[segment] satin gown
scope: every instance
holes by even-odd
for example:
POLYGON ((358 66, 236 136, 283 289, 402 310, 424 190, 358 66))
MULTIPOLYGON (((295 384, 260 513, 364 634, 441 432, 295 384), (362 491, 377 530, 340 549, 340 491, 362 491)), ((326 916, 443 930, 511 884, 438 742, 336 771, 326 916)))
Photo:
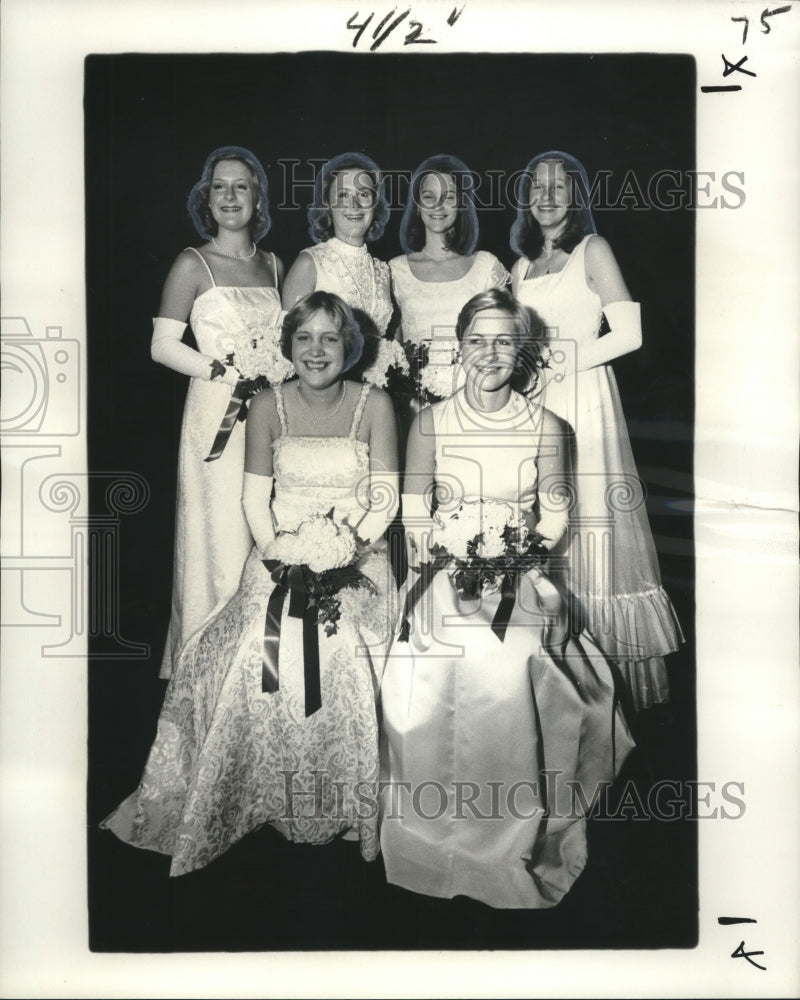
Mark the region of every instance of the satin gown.
MULTIPOLYGON (((645 506, 645 492, 637 473, 614 373, 610 365, 601 365, 547 384, 542 397, 543 405, 568 422, 575 432, 574 482, 577 497, 571 520, 568 549, 569 573, 567 584, 579 603, 587 628, 609 658, 618 662, 636 708, 670 700, 664 656, 677 649, 684 638, 670 599, 662 587, 657 556, 645 506)), ((512 271, 517 298, 546 326, 549 339, 565 341, 568 351, 597 339, 602 319, 601 299, 587 284, 585 276, 585 251, 590 235, 573 250, 565 267, 559 272, 525 280, 529 260, 521 257, 512 271)))
MULTIPOLYGON (((262 692, 262 670, 267 603, 275 587, 256 547, 251 550, 239 588, 226 606, 191 637, 178 659, 160 715, 156 737, 139 787, 101 824, 129 844, 172 856, 170 874, 178 876, 205 866, 252 830, 269 822, 292 842, 321 844, 346 831, 355 831, 364 859, 373 860, 378 852, 378 724, 375 699, 388 644, 396 597, 383 543, 378 543, 364 555, 358 567, 373 582, 374 593, 350 589, 342 592, 338 631, 330 636, 318 627, 322 708, 305 717, 303 620, 288 616, 289 599, 283 605, 280 628, 278 692, 262 692)), ((293 530, 312 513, 325 513, 334 506, 338 517, 364 514, 354 490, 369 472, 369 446, 356 436, 370 386, 360 389, 348 437, 301 437, 290 434, 279 386, 274 392, 283 435, 273 443, 275 492, 272 508, 278 530, 293 530)))
MULTIPOLYGON (((560 595, 544 573, 534 570, 518 579, 516 601, 503 642, 491 629, 501 596, 486 592, 476 601, 461 600, 446 571, 439 571, 411 616, 408 642, 396 637, 388 656, 381 692, 385 752, 381 841, 388 881, 410 890, 438 897, 468 896, 497 908, 546 908, 558 903, 581 872, 587 860, 585 804, 613 780, 633 743, 616 699, 611 666, 586 633, 570 636, 560 595)), ((471 409, 460 392, 431 408, 435 434, 436 481, 452 490, 447 504, 484 497, 506 501, 512 508, 535 493, 539 448, 563 447, 563 441, 542 439, 541 409, 514 393, 503 411, 483 415, 471 409)), ((412 571, 405 593, 416 578, 412 571)))
MULTIPOLYGON (((168 678, 186 640, 235 592, 253 542, 241 502, 244 465, 245 424, 237 421, 221 456, 213 462, 205 462, 231 398, 232 388, 226 384, 191 378, 187 394, 179 444, 171 618, 159 676, 168 678)), ((281 303, 277 288, 218 286, 206 264, 212 287, 195 299, 189 321, 200 352, 221 361, 227 355, 220 341, 243 329, 267 331, 278 340, 281 303)))

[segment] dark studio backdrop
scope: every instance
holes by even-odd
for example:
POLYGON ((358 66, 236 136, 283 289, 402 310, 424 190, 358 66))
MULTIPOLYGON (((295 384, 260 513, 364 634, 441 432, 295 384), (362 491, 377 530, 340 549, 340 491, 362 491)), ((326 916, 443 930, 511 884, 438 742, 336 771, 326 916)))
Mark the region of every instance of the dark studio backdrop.
MULTIPOLYGON (((647 203, 647 180, 665 169, 685 174, 695 168, 694 61, 686 56, 401 55, 308 53, 258 56, 91 56, 85 75, 89 467, 92 472, 135 472, 150 485, 147 505, 121 522, 119 631, 126 641, 149 645, 150 658, 112 659, 97 640, 91 644, 88 818, 90 946, 97 951, 691 947, 697 940, 696 824, 689 818, 667 823, 647 815, 646 795, 658 780, 685 781, 695 776, 694 651, 694 581, 691 514, 694 318, 694 213, 686 206, 669 211, 647 203), (644 347, 614 364, 667 588, 688 638, 683 650, 669 658, 673 703, 643 714, 634 728, 639 746, 622 775, 638 789, 621 819, 590 822, 590 863, 562 904, 550 911, 496 911, 468 899, 436 900, 386 886, 381 861, 366 865, 352 841, 313 847, 287 844, 274 830, 256 831, 202 872, 168 879, 168 858, 122 844, 96 825, 137 785, 152 740, 166 683, 157 677, 169 613, 178 439, 187 379, 149 360, 149 339, 164 277, 180 249, 201 243, 185 211, 186 198, 210 150, 229 143, 249 147, 263 161, 269 180, 273 227, 261 246, 275 251, 287 267, 310 241, 307 232, 308 185, 288 197, 286 177, 312 178, 310 161, 363 149, 387 171, 409 171, 433 152, 455 153, 482 177, 510 175, 541 150, 562 149, 581 159, 591 178, 606 170, 611 209, 594 211, 598 231, 610 241, 634 299, 642 301, 644 347)), ((512 266, 507 236, 514 214, 504 184, 501 208, 480 208, 481 246, 512 266)), ((386 260, 400 252, 398 208, 373 252, 386 260)), ((94 515, 105 510, 100 486, 92 498, 94 515)))

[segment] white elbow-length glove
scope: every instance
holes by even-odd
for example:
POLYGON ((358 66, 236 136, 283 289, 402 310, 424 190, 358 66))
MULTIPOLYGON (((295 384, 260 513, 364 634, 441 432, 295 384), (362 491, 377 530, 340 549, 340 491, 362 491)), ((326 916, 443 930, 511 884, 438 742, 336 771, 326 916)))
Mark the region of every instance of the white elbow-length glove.
POLYGON ((433 526, 431 518, 430 503, 429 499, 423 494, 408 494, 404 493, 401 498, 402 508, 402 519, 406 537, 408 562, 411 568, 419 568, 420 563, 430 561, 430 533, 433 526))
POLYGON ((399 505, 399 498, 396 483, 388 482, 383 483, 379 480, 371 485, 371 491, 376 497, 385 489, 388 493, 389 503, 379 509, 368 509, 365 515, 354 527, 360 539, 369 544, 378 541, 387 530, 396 515, 399 505))
MULTIPOLYGON (((164 317, 155 317, 153 321, 153 333, 151 341, 151 356, 152 360, 188 376, 211 382, 213 374, 212 366, 215 359, 192 348, 182 342, 182 337, 187 323, 164 317)), ((213 380, 233 386, 237 383, 239 376, 236 368, 228 367, 223 374, 213 380)))
POLYGON ((242 502, 246 518, 258 550, 263 556, 268 545, 275 537, 275 533, 271 509, 271 499, 273 483, 273 477, 244 472, 242 502))
POLYGON ((616 301, 608 304, 602 308, 609 325, 609 332, 580 348, 577 355, 576 367, 578 371, 587 370, 636 350, 642 345, 641 303, 629 301, 616 301))

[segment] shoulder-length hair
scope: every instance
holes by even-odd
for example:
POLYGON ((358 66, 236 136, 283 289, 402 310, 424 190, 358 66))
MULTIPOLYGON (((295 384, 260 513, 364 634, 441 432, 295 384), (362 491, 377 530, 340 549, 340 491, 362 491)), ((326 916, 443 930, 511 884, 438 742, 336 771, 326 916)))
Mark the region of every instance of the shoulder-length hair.
POLYGON ((514 373, 511 379, 512 389, 530 396, 537 390, 541 371, 545 364, 542 351, 544 330, 528 309, 516 300, 506 288, 491 288, 474 296, 461 308, 456 325, 456 336, 460 344, 468 333, 478 315, 485 310, 497 310, 503 312, 513 321, 518 350, 514 373))
POLYGON ((590 189, 587 172, 581 163, 569 154, 557 150, 539 154, 529 162, 517 184, 516 197, 517 205, 515 221, 510 231, 510 246, 516 254, 534 260, 540 253, 544 241, 540 226, 533 217, 530 210, 532 177, 537 165, 543 161, 556 161, 561 163, 572 182, 571 201, 568 211, 568 222, 565 230, 554 245, 570 254, 585 236, 597 233, 592 214, 590 202, 590 189))
POLYGON ((344 343, 345 357, 343 372, 351 368, 360 360, 364 346, 364 337, 352 310, 338 295, 325 291, 314 291, 299 299, 284 317, 281 330, 280 345, 283 356, 288 360, 292 361, 292 339, 297 330, 317 312, 322 311, 335 323, 344 343))
POLYGON ((266 174, 258 158, 247 148, 236 146, 224 146, 216 149, 207 157, 200 180, 193 187, 188 197, 187 206, 191 218, 197 232, 206 240, 217 236, 218 226, 212 215, 209 200, 211 182, 215 166, 221 161, 234 160, 242 162, 250 171, 254 202, 254 212, 249 225, 252 240, 257 243, 267 234, 271 226, 268 199, 268 186, 266 174))
POLYGON ((426 159, 417 167, 412 176, 405 208, 400 227, 400 243, 405 254, 421 251, 425 245, 426 233, 420 213, 420 188, 425 177, 433 173, 452 176, 456 187, 457 203, 457 218, 453 227, 444 234, 444 247, 461 255, 469 256, 474 252, 478 242, 479 228, 473 193, 473 174, 462 160, 448 154, 436 154, 426 159))
POLYGON ((363 171, 375 191, 375 204, 372 222, 366 234, 366 240, 370 242, 378 239, 383 235, 390 213, 384 190, 384 186, 380 168, 369 156, 355 152, 349 152, 338 155, 329 160, 316 175, 313 204, 308 209, 309 234, 315 244, 324 242, 334 236, 333 220, 330 210, 330 190, 336 176, 340 173, 351 170, 363 171))

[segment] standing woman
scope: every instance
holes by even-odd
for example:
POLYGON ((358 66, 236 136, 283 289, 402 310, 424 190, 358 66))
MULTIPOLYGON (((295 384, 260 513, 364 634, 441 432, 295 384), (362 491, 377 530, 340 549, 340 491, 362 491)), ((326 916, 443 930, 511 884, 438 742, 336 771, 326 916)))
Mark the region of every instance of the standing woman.
POLYGON ((586 822, 574 789, 589 803, 614 777, 633 744, 616 700, 611 666, 586 634, 570 637, 559 593, 542 565, 567 526, 565 509, 549 500, 563 482, 567 459, 567 430, 561 420, 512 388, 518 378, 531 375, 528 314, 504 290, 491 289, 472 298, 461 311, 457 327, 465 384, 454 395, 419 412, 409 434, 402 505, 412 564, 403 626, 389 653, 380 695, 387 748, 381 842, 388 881, 414 891, 447 899, 462 894, 501 908, 548 908, 558 903, 584 868, 587 856, 586 822))
POLYGON ((371 256, 366 244, 381 237, 389 217, 389 208, 383 193, 380 170, 373 160, 360 153, 345 153, 330 159, 316 176, 314 200, 308 211, 309 231, 315 245, 302 251, 288 272, 283 290, 283 306, 289 310, 298 299, 315 290, 329 291, 339 295, 353 310, 367 338, 384 337, 393 313, 388 265, 371 256))
POLYGON ((472 191, 472 175, 467 166, 455 156, 440 154, 429 157, 418 166, 412 177, 400 231, 400 239, 404 254, 390 261, 393 291, 401 314, 400 337, 414 361, 415 374, 419 376, 431 361, 439 369, 427 395, 445 396, 454 391, 453 376, 458 369, 448 370, 448 360, 457 348, 455 329, 459 311, 473 295, 494 287, 504 287, 511 278, 498 259, 486 251, 476 251, 479 227, 472 191))
POLYGON ((244 503, 255 542, 235 594, 183 647, 165 696, 156 737, 139 787, 102 824, 127 843, 172 856, 170 875, 180 875, 207 865, 252 830, 269 822, 293 843, 324 843, 340 835, 357 840, 366 861, 377 857, 378 728, 375 699, 392 623, 391 580, 382 535, 396 508, 397 453, 391 401, 380 389, 342 378, 361 355, 363 340, 351 310, 335 295, 317 291, 291 309, 283 322, 281 348, 296 368, 298 380, 257 394, 248 417, 244 503), (323 593, 312 590, 315 574, 331 570, 347 574, 337 587, 329 575, 323 593))
POLYGON ((171 616, 160 676, 168 678, 181 647, 216 607, 227 600, 236 589, 252 540, 241 502, 245 436, 243 424, 236 419, 221 454, 209 461, 210 454, 219 452, 216 436, 239 384, 239 395, 245 398, 236 364, 256 339, 274 350, 274 362, 265 373, 270 381, 281 382, 292 370, 277 348, 281 307, 278 291, 284 269, 276 256, 256 247, 270 229, 266 178, 262 165, 251 151, 234 145, 216 149, 207 157, 201 178, 189 194, 188 208, 196 230, 208 242, 183 250, 167 275, 150 346, 153 360, 190 377, 179 446, 174 572, 171 616), (197 344, 196 350, 181 341, 188 320, 197 344))
POLYGON ((588 178, 582 164, 566 153, 551 150, 530 160, 520 184, 517 216, 510 237, 511 248, 520 255, 512 271, 512 289, 519 302, 532 309, 551 335, 564 342, 565 364, 552 372, 543 396, 544 405, 567 421, 575 431, 575 486, 577 502, 569 546, 570 588, 580 603, 587 627, 608 657, 619 664, 636 708, 670 700, 664 656, 677 649, 683 637, 672 605, 661 584, 659 568, 613 370, 609 362, 642 346, 640 306, 632 300, 609 243, 596 233, 590 207, 588 178), (604 314, 610 329, 603 337, 598 336, 604 314), (611 531, 603 541, 603 521, 611 531))

